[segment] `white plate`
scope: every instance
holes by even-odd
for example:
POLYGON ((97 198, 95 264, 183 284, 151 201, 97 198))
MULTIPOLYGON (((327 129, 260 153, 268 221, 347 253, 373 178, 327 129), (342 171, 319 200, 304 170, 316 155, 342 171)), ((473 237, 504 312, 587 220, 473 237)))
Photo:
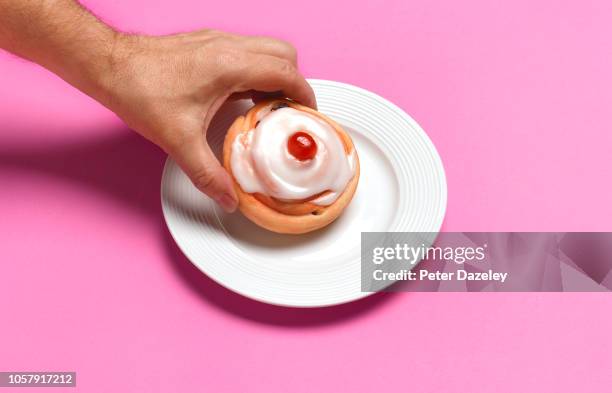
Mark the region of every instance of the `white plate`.
MULTIPOLYGON (((439 232, 446 208, 447 192, 444 170, 439 155, 427 135, 413 119, 395 105, 375 94, 348 84, 322 80, 309 80, 316 94, 319 110, 337 121, 351 134, 360 157, 361 177, 355 197, 339 219, 326 228, 306 235, 279 235, 257 227, 239 213, 226 215, 209 199, 197 191, 175 162, 168 158, 164 169, 161 191, 163 213, 171 234, 187 258, 203 272, 225 287, 250 298, 277 305, 301 307, 330 306, 355 300, 371 294, 360 290, 360 232, 385 231, 406 231, 439 232)), ((220 151, 225 132, 235 117, 250 108, 250 102, 239 102, 223 109, 213 121, 208 138, 215 151, 220 151)))

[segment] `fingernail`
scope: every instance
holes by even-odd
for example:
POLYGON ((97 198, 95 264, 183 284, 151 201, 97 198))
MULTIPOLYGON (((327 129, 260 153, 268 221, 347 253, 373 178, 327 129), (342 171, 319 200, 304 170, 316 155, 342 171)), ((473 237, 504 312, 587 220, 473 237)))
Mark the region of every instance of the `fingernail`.
POLYGON ((235 211, 237 207, 237 201, 230 195, 226 193, 221 196, 221 197, 216 200, 219 204, 226 212, 231 213, 235 211))

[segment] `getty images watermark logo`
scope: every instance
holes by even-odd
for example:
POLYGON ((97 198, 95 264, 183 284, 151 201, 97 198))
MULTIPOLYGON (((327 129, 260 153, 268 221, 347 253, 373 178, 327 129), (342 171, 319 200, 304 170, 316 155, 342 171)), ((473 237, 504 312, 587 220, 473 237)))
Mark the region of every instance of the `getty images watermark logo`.
POLYGON ((508 273, 482 272, 472 272, 461 269, 454 271, 445 271, 441 269, 432 271, 424 269, 415 270, 411 268, 423 259, 432 262, 438 261, 444 264, 452 263, 460 265, 470 262, 480 262, 485 260, 487 244, 476 247, 467 247, 463 246, 451 247, 429 246, 422 244, 417 247, 405 243, 384 247, 375 247, 373 251, 372 263, 380 267, 372 271, 372 280, 385 282, 389 280, 394 281, 402 280, 406 281, 429 280, 433 281, 466 280, 487 280, 494 279, 504 282, 508 273), (382 265, 391 262, 406 263, 406 267, 398 270, 386 271, 382 265))
POLYGON ((472 261, 481 261, 485 259, 485 251, 488 246, 487 243, 479 247, 465 247, 461 246, 455 247, 427 246, 423 243, 419 246, 415 247, 406 243, 402 244, 397 243, 394 247, 375 247, 373 250, 373 264, 381 264, 389 260, 403 260, 413 264, 417 263, 423 259, 437 260, 461 264, 472 261))
POLYGON ((499 282, 504 283, 508 277, 508 273, 484 268, 488 255, 487 250, 489 246, 487 242, 477 243, 471 242, 467 243, 458 237, 456 242, 451 241, 446 244, 433 244, 438 234, 432 233, 362 233, 361 284, 362 291, 373 292, 387 289, 390 285, 398 282, 413 282, 419 284, 406 290, 432 290, 432 284, 436 289, 440 283, 475 282, 499 282))
POLYGON ((368 292, 387 290, 394 291, 427 291, 480 292, 484 291, 525 292, 595 292, 612 290, 612 233, 604 232, 445 232, 437 233, 384 232, 380 233, 361 233, 361 291, 368 292))

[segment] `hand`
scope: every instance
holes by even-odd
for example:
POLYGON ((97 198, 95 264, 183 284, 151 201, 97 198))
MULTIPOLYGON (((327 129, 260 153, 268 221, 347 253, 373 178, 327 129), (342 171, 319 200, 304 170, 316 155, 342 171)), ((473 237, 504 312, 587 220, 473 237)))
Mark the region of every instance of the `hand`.
POLYGON ((315 108, 316 104, 312 89, 297 70, 296 51, 289 43, 271 38, 238 36, 217 31, 206 30, 191 33, 160 37, 129 36, 117 35, 107 71, 102 77, 103 94, 96 97, 119 116, 133 129, 166 151, 182 168, 197 188, 215 200, 228 212, 235 211, 237 204, 237 199, 230 176, 218 162, 206 141, 206 132, 213 116, 224 102, 231 97, 248 95, 254 92, 278 92, 301 103, 315 108))
POLYGON ((206 142, 206 131, 213 116, 225 100, 238 93, 276 92, 312 107, 316 106, 313 91, 297 70, 295 49, 287 43, 269 38, 240 36, 209 30, 163 37, 149 37, 119 33, 99 20, 74 0, 0 0, 0 47, 43 66, 114 111, 133 129, 165 150, 182 168, 198 188, 218 202, 226 211, 234 211, 237 201, 230 177, 217 161, 206 142))

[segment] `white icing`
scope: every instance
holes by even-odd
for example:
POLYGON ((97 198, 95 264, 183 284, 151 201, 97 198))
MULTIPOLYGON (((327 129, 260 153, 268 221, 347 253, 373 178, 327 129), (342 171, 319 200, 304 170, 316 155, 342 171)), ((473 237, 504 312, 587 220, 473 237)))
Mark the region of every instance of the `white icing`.
POLYGON ((354 151, 347 156, 341 139, 332 126, 321 119, 308 113, 287 107, 267 113, 259 119, 259 123, 255 128, 236 138, 233 143, 230 163, 234 177, 244 191, 248 193, 260 193, 281 200, 293 201, 306 199, 329 190, 329 192, 311 202, 323 206, 332 204, 344 190, 349 181, 353 178, 355 171, 355 160, 354 151), (313 160, 299 161, 288 152, 287 141, 296 131, 307 131, 313 138, 317 146, 317 152, 313 160))

